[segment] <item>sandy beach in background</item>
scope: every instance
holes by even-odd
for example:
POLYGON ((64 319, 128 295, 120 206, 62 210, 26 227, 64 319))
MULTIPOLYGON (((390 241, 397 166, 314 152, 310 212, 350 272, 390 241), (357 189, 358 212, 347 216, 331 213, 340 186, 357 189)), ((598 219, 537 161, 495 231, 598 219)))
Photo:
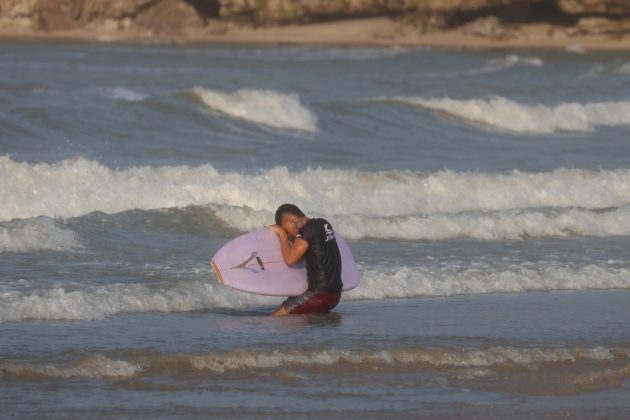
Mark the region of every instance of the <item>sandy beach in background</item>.
POLYGON ((390 46, 480 49, 519 49, 538 48, 586 50, 630 50, 630 37, 605 35, 569 35, 564 27, 543 23, 535 23, 518 25, 518 33, 511 37, 498 39, 468 34, 465 28, 460 28, 423 34, 401 33, 399 26, 393 19, 381 17, 308 24, 258 28, 219 22, 202 30, 193 30, 175 34, 150 34, 133 30, 121 31, 112 31, 79 29, 49 32, 42 31, 0 30, 0 39, 6 40, 13 39, 114 42, 177 43, 202 43, 294 45, 373 46, 377 47, 390 46))

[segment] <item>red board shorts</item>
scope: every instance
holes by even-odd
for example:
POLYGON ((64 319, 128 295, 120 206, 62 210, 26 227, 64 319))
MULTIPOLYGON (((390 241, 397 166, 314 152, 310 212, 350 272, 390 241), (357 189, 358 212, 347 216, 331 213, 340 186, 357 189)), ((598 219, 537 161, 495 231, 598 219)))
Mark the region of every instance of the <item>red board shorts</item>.
POLYGON ((333 309, 339 302, 341 296, 341 292, 321 292, 308 290, 301 295, 289 297, 282 304, 289 314, 299 314, 322 313, 326 313, 333 309))

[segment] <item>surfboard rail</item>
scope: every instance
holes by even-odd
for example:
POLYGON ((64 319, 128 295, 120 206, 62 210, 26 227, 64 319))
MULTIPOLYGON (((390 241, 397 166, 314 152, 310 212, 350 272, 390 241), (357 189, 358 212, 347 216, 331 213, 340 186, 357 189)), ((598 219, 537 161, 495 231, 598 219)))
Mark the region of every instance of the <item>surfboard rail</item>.
POLYGON ((216 264, 213 259, 210 259, 210 264, 217 278, 217 279, 220 284, 224 284, 223 278, 221 272, 216 264))

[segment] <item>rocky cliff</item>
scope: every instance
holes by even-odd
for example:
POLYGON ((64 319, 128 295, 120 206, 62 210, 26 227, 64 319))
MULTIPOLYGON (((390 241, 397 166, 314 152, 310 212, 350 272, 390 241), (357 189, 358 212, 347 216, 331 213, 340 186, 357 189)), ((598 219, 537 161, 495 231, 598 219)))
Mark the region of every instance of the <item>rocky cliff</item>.
POLYGON ((618 16, 630 17, 630 1, 626 0, 557 0, 558 7, 564 12, 568 14, 579 15, 604 15, 613 17, 618 16))
POLYGON ((487 25, 489 15, 496 24, 513 24, 537 22, 553 22, 572 27, 571 31, 582 33, 613 33, 622 34, 630 31, 630 0, 123 0, 0 0, 0 30, 48 32, 81 29, 109 32, 133 31, 146 37, 162 34, 175 36, 192 31, 206 31, 225 23, 261 27, 383 16, 397 19, 403 28, 421 33, 464 25, 477 20, 487 25))

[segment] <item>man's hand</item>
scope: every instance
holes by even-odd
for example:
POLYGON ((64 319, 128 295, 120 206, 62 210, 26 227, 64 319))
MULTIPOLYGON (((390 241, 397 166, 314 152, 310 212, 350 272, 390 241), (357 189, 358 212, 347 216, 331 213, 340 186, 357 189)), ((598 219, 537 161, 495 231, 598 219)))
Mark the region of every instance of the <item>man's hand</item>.
POLYGON ((279 225, 275 224, 269 226, 280 238, 288 237, 288 235, 285 229, 279 225))
POLYGON ((279 236, 282 255, 285 262, 288 266, 295 264, 301 260, 309 246, 308 242, 298 237, 292 244, 289 240, 288 234, 282 226, 275 224, 269 227, 279 236))

